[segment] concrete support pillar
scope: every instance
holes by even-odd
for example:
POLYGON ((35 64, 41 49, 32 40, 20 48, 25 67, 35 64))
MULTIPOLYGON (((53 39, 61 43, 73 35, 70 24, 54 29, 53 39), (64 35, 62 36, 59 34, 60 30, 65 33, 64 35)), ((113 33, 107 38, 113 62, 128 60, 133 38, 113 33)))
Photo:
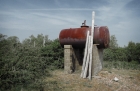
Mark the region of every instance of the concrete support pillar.
MULTIPOLYGON (((81 70, 83 59, 82 51, 83 53, 83 51, 79 49, 72 49, 74 48, 70 45, 64 45, 64 71, 66 74, 70 74, 75 71, 77 70, 81 70)), ((94 76, 99 72, 102 70, 103 64, 103 49, 98 49, 96 44, 93 44, 93 51, 92 49, 93 53, 92 70, 92 76, 94 76)))
POLYGON ((102 70, 103 64, 103 49, 98 49, 96 45, 97 44, 93 44, 93 56, 92 69, 92 76, 95 76, 98 72, 102 70))
POLYGON ((74 49, 71 45, 64 45, 64 71, 66 74, 70 74, 75 71, 80 70, 81 70, 82 65, 83 55, 82 54, 83 50, 78 49, 74 49))
POLYGON ((72 59, 72 46, 70 45, 64 45, 64 71, 67 75, 68 74, 72 73, 74 69, 72 59))

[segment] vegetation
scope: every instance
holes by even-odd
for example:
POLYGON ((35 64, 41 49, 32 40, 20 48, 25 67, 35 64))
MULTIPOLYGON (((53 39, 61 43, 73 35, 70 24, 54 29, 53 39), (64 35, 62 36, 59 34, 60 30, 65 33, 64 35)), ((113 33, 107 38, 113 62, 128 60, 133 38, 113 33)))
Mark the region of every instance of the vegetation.
POLYGON ((58 39, 51 41, 45 35, 45 37, 41 34, 36 37, 35 38, 32 34, 30 37, 31 38, 25 39, 21 44, 16 36, 8 37, 7 39, 7 36, 0 34, 0 81, 1 79, 0 83, 1 91, 6 91, 4 90, 11 91, 19 91, 23 89, 26 89, 30 91, 30 89, 36 89, 43 90, 43 89, 45 82, 43 81, 45 77, 50 75, 48 70, 52 70, 56 68, 63 68, 63 50, 59 43, 58 39), (44 42, 45 40, 45 44, 44 42))
MULTIPOLYGON (((45 83, 47 82, 43 80, 52 75, 49 72, 55 69, 62 69, 64 66, 63 49, 60 45, 58 39, 53 40, 49 40, 47 35, 40 34, 36 37, 32 35, 28 38, 26 39, 22 42, 19 41, 18 37, 14 36, 8 37, 6 35, 0 34, 0 83, 1 91, 19 91, 25 89, 27 90, 25 91, 29 91, 32 89, 43 91, 44 87, 46 88, 44 84, 48 84, 48 88, 50 89, 51 84, 57 84, 57 82, 56 81, 45 83)), ((117 40, 114 34, 111 37, 110 48, 104 50, 104 68, 129 69, 131 69, 140 70, 140 59, 139 54, 140 56, 140 43, 135 43, 131 41, 127 44, 129 45, 124 47, 119 47, 117 43, 117 40)))
POLYGON ((140 43, 135 43, 131 41, 128 44, 128 46, 122 47, 118 47, 117 41, 115 36, 113 35, 112 34, 110 41, 111 39, 110 43, 110 47, 104 50, 104 67, 106 68, 110 68, 125 69, 133 69, 140 70, 140 55, 139 57, 140 53, 140 43))

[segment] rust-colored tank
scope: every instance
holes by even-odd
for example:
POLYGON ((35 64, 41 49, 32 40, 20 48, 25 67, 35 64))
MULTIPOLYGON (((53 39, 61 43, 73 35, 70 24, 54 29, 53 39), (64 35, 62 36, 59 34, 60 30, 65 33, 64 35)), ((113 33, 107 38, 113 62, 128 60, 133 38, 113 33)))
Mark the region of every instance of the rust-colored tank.
MULTIPOLYGON (((87 31, 91 31, 91 27, 87 26, 84 24, 84 25, 80 27, 82 28, 75 28, 65 29, 61 30, 60 34, 59 35, 59 40, 62 47, 64 47, 64 45, 71 45, 75 48, 85 48, 86 39, 87 35, 87 31)), ((101 48, 105 48, 109 47, 110 38, 109 31, 108 27, 106 26, 102 26, 98 27, 100 26, 95 26, 94 29, 94 33, 93 44, 100 44, 96 47, 101 48)))

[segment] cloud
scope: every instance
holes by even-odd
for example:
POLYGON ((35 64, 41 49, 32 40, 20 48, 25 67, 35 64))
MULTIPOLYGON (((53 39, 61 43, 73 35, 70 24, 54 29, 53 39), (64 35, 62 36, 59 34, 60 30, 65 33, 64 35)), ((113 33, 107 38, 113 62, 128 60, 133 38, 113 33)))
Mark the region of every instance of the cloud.
MULTIPOLYGON (((0 16, 0 32, 10 36, 12 35, 16 35, 17 36, 22 40, 26 38, 32 34, 36 35, 42 33, 45 35, 49 35, 49 38, 52 39, 58 38, 60 30, 66 28, 71 28, 80 27, 83 21, 87 19, 87 25, 91 26, 91 19, 92 19, 91 15, 93 10, 95 11, 95 24, 101 26, 101 25, 105 25, 109 27, 110 33, 111 35, 115 35, 117 37, 119 45, 121 46, 126 45, 129 41, 140 42, 138 39, 140 39, 139 37, 140 33, 139 30, 140 28, 139 23, 140 19, 138 15, 139 15, 138 10, 138 6, 136 7, 137 9, 132 9, 127 7, 132 3, 131 7, 135 8, 133 4, 134 0, 116 0, 118 1, 112 0, 106 0, 108 1, 102 0, 93 0, 95 1, 90 0, 84 1, 86 0, 73 0, 69 1, 63 0, 53 0, 49 1, 45 0, 46 1, 33 0, 27 1, 29 0, 20 0, 22 1, 17 1, 14 5, 14 0, 12 3, 8 2, 7 3, 3 8, 1 3, 0 16), (6 8, 6 6, 8 6, 11 8, 6 8)), ((5 2, 7 1, 2 1, 5 2)))
POLYGON ((87 8, 47 8, 45 9, 27 9, 25 10, 38 11, 62 11, 60 10, 64 11, 62 10, 69 11, 91 11, 95 9, 87 8))
POLYGON ((138 32, 139 26, 139 22, 140 18, 139 17, 135 17, 134 18, 135 14, 132 14, 132 11, 125 8, 127 4, 133 1, 131 0, 122 0, 124 1, 116 0, 118 1, 112 0, 108 0, 108 4, 107 6, 103 6, 99 7, 97 11, 95 11, 99 14, 97 16, 96 14, 96 19, 97 25, 102 25, 106 24, 109 28, 110 29, 110 33, 111 35, 115 35, 118 40, 118 42, 120 46, 127 45, 128 42, 132 40, 135 42, 140 42, 138 39, 138 34, 139 36, 140 32, 138 32))
POLYGON ((76 12, 71 11, 69 12, 65 11, 65 10, 60 13, 54 12, 53 11, 49 12, 36 11, 20 10, 14 10, 10 11, 1 11, 0 15, 6 16, 6 18, 2 21, 0 23, 0 32, 5 33, 11 36, 11 34, 17 34, 18 31, 19 35, 15 35, 18 36, 20 35, 20 39, 22 35, 22 41, 24 36, 28 37, 32 34, 36 34, 35 35, 42 33, 49 35, 50 38, 53 39, 58 38, 60 30, 64 28, 75 27, 79 26, 84 20, 83 17, 78 14, 73 15, 71 14, 76 12), (82 21, 82 22, 78 22, 81 21, 82 21), (9 20, 8 18, 9 16, 9 20), (65 13, 66 12, 68 13, 65 13), (26 36, 27 35, 29 36, 26 36))

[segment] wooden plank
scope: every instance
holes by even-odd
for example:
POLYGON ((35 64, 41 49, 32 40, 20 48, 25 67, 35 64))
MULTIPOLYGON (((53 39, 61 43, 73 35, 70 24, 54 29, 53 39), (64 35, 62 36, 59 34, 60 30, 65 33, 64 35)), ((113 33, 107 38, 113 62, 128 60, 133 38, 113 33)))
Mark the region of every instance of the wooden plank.
POLYGON ((90 46, 90 55, 89 53, 90 57, 89 61, 90 59, 89 64, 89 78, 91 81, 92 77, 92 62, 93 60, 92 55, 93 49, 92 51, 93 47, 93 37, 94 33, 93 35, 94 31, 94 22, 95 12, 93 10, 92 15, 92 25, 91 34, 91 38, 90 43, 91 41, 90 46))
POLYGON ((91 35, 93 38, 94 33, 93 35, 94 31, 94 24, 95 12, 93 10, 92 15, 92 31, 91 35))
POLYGON ((86 78, 88 70, 89 64, 89 60, 90 54, 89 56, 90 51, 89 53, 90 49, 90 44, 91 36, 87 36, 89 37, 88 50, 86 62, 85 65, 86 63, 84 72, 83 77, 84 78, 86 78))
POLYGON ((89 64, 89 78, 91 81, 92 75, 92 53, 88 54, 90 55, 89 64))
POLYGON ((88 48, 89 36, 89 31, 87 31, 87 35, 85 48, 84 56, 82 68, 81 77, 83 77, 84 69, 85 69, 85 65, 87 57, 88 48))
POLYGON ((81 77, 86 78, 87 75, 88 75, 90 80, 91 80, 92 76, 92 65, 93 57, 92 59, 93 46, 93 42, 94 28, 94 21, 95 13, 93 10, 92 15, 92 23, 91 34, 90 36, 88 32, 87 36, 86 43, 84 56, 82 70, 81 77), (90 73, 88 74, 86 73, 90 73))
POLYGON ((83 78, 86 78, 88 70, 89 62, 89 54, 88 52, 86 64, 83 76, 83 78))

